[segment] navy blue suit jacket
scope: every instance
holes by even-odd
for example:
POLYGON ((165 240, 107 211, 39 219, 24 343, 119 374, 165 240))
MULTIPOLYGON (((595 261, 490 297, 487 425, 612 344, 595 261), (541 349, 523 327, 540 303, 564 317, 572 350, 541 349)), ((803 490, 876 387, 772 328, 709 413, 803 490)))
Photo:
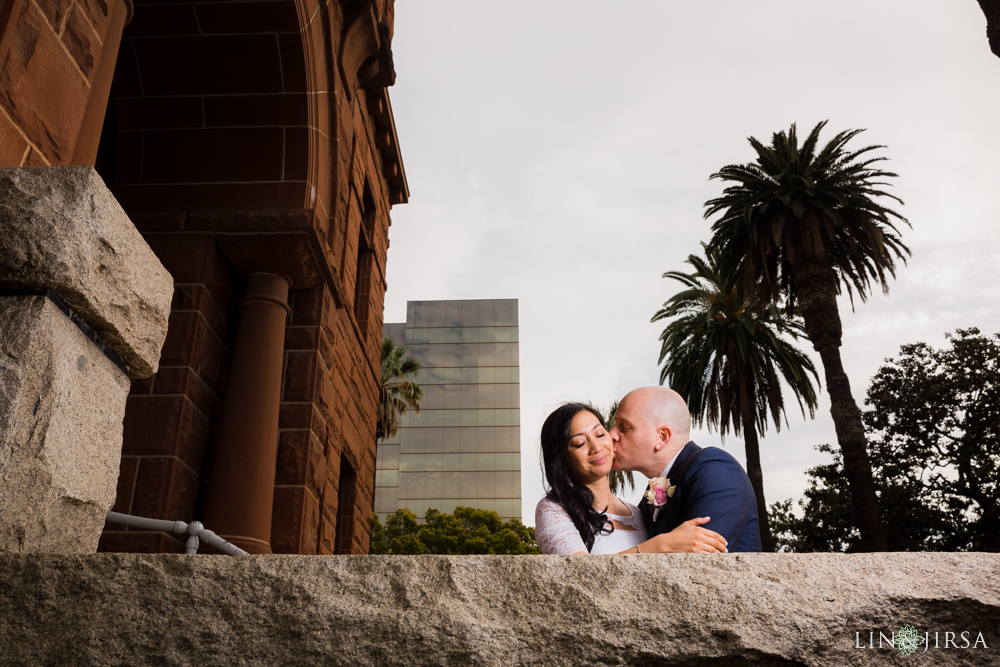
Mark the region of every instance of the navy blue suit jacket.
POLYGON ((711 521, 703 526, 720 534, 727 540, 729 552, 761 552, 761 544, 755 495, 749 478, 739 463, 726 451, 715 447, 701 448, 691 440, 679 453, 668 475, 672 484, 677 487, 673 496, 654 522, 652 508, 644 496, 639 505, 649 536, 671 531, 685 521, 698 517, 711 517, 711 521))

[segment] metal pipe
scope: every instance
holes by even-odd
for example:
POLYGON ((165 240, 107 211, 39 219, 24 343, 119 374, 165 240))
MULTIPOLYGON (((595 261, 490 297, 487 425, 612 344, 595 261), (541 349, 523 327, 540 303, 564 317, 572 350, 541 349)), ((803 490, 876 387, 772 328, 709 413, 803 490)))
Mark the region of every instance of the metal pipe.
POLYGON ((107 516, 108 521, 146 529, 172 532, 178 534, 185 534, 189 536, 186 545, 185 554, 196 554, 199 546, 199 542, 203 541, 218 549, 228 555, 234 556, 249 555, 248 552, 225 540, 217 535, 212 531, 205 529, 199 521, 193 521, 189 524, 182 521, 174 521, 162 520, 140 517, 113 512, 109 512, 107 516))
POLYGON ((203 529, 201 522, 194 521, 187 525, 187 532, 189 536, 186 545, 185 553, 189 555, 197 554, 199 543, 198 530, 203 529))

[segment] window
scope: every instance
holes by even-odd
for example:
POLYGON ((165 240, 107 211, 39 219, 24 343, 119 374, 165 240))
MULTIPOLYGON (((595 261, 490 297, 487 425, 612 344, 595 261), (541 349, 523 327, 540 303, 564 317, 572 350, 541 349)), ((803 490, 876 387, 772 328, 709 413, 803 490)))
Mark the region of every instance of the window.
POLYGON ((371 247, 375 226, 376 208, 369 184, 366 178, 362 200, 362 220, 359 232, 358 251, 356 266, 354 307, 355 317, 361 332, 362 339, 367 338, 368 321, 371 304, 372 288, 372 267, 374 255, 371 247))
POLYGON ((343 454, 341 460, 339 484, 336 529, 335 554, 349 554, 353 552, 353 541, 355 529, 355 520, 354 522, 357 477, 354 469, 343 454))

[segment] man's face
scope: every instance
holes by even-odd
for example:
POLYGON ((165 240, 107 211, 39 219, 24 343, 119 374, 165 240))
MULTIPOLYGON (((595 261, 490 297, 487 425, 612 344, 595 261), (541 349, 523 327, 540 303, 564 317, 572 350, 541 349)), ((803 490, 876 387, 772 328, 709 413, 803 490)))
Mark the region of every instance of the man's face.
POLYGON ((652 453, 656 434, 655 429, 649 427, 641 412, 642 403, 627 395, 621 402, 615 414, 615 422, 610 432, 614 448, 615 454, 613 466, 615 470, 628 471, 643 469, 645 462, 652 453))

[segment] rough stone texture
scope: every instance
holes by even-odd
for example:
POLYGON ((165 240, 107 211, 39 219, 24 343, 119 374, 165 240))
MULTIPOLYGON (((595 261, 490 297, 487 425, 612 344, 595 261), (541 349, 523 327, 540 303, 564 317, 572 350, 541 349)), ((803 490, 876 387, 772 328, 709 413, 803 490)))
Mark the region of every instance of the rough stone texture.
POLYGON ((15 129, 18 140, 22 142, 21 152, 3 150, 3 137, 0 135, 0 167, 15 167, 34 164, 67 164, 72 160, 81 131, 87 136, 100 131, 101 118, 94 118, 83 128, 92 85, 102 59, 104 43, 114 44, 121 33, 109 34, 111 11, 127 12, 122 0, 14 0, 5 4, 4 13, 9 15, 0 20, 0 103, 4 123, 15 129), (24 151, 28 142, 33 146, 29 154, 24 151))
MULTIPOLYGON (((22 2, 9 4, 12 14, 3 29, 3 38, 0 42, 0 102, 5 114, 43 155, 45 164, 65 164, 71 160, 90 93, 90 84, 78 68, 57 31, 66 19, 71 3, 61 0, 50 0, 46 2, 22 2)), ((0 163, 4 166, 19 166, 21 161, 0 163)))
POLYGON ((775 554, 578 557, 534 556, 253 556, 240 558, 168 555, 100 554, 88 556, 0 555, 0 664, 180 664, 609 665, 945 665, 995 665, 1000 659, 1000 554, 775 554), (891 648, 855 648, 859 632, 867 645, 869 632, 890 634, 907 623, 931 635, 931 650, 908 657, 891 648), (965 632, 974 640, 981 631, 987 648, 933 649, 934 632, 965 632))
POLYGON ((95 553, 105 516, 114 502, 122 437, 122 418, 130 383, 123 373, 47 297, 0 297, 0 552, 95 553))
POLYGON ((124 361, 132 378, 148 377, 157 370, 160 352, 166 335, 173 285, 171 278, 91 166, 62 166, 9 169, 0 169, 0 287, 46 288, 57 292, 85 320, 124 361))

